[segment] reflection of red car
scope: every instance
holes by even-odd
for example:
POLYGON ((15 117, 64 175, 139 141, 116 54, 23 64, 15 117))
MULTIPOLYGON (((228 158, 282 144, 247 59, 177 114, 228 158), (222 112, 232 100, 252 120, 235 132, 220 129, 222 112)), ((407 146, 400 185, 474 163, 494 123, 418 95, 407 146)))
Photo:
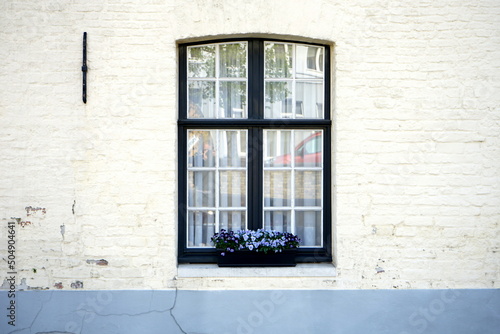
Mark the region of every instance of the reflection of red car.
MULTIPOLYGON (((305 139, 296 146, 294 154, 295 156, 295 166, 320 166, 322 162, 322 153, 323 147, 322 132, 319 131, 314 133, 305 139)), ((291 164, 292 154, 286 154, 274 158, 269 165, 272 166, 278 166, 289 165, 291 164)))

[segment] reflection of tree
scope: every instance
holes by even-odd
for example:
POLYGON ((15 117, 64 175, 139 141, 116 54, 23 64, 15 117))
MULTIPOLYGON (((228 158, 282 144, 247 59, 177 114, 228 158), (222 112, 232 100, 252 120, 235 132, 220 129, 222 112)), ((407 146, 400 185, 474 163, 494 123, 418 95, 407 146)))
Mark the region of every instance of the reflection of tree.
MULTIPOLYGON (((227 78, 239 78, 243 79, 247 77, 247 43, 225 43, 199 46, 189 48, 188 71, 188 76, 193 79, 197 79, 197 84, 192 85, 190 89, 190 100, 201 106, 203 102, 213 100, 216 96, 215 89, 219 90, 219 106, 224 109, 224 117, 234 117, 235 107, 244 109, 247 102, 247 90, 246 81, 223 80, 227 78), (215 87, 216 78, 223 79, 218 82, 220 87, 215 87), (219 73, 216 73, 216 61, 219 65, 219 73)), ((293 51, 292 45, 281 43, 265 43, 265 77, 275 79, 291 79, 293 69, 292 65, 293 51)), ((266 103, 273 103, 285 100, 292 94, 286 81, 273 81, 265 84, 266 93, 266 103)))
POLYGON ((190 97, 190 104, 196 104, 200 112, 199 117, 203 117, 202 106, 204 101, 210 101, 209 104, 215 97, 215 83, 212 79, 211 81, 205 80, 198 80, 189 86, 190 89, 189 93, 190 97))
POLYGON ((198 84, 192 86, 190 93, 190 99, 197 104, 202 105, 203 101, 212 100, 216 97, 215 89, 219 90, 219 106, 224 109, 224 117, 233 117, 233 108, 243 108, 246 104, 246 85, 244 80, 247 75, 247 43, 228 43, 222 44, 193 47, 189 48, 189 78, 199 78, 198 84), (241 81, 225 81, 224 78, 241 78, 241 81), (223 79, 219 81, 219 87, 215 87, 216 79, 223 79), (219 73, 216 73, 216 61, 218 63, 219 73), (194 96, 198 96, 199 101, 193 100, 194 96))
POLYGON ((266 101, 272 104, 273 103, 279 101, 284 101, 287 97, 291 95, 291 91, 287 88, 287 82, 270 82, 266 83, 266 101))
MULTIPOLYGON (((238 43, 234 44, 219 44, 220 71, 219 76, 222 78, 247 78, 247 52, 246 54, 247 45, 242 43, 238 43)), ((224 117, 228 117, 241 116, 235 114, 233 108, 235 107, 239 107, 243 109, 246 104, 246 85, 241 82, 221 82, 219 101, 220 105, 224 110, 224 117)))
POLYGON ((189 48, 189 54, 188 58, 189 64, 189 77, 196 77, 200 78, 207 77, 213 77, 215 74, 215 45, 207 45, 205 46, 193 47, 189 48))
POLYGON ((220 44, 219 46, 220 68, 220 72, 219 76, 225 78, 225 77, 238 78, 245 78, 246 76, 247 63, 246 54, 247 44, 237 43, 235 44, 220 44))
MULTIPOLYGON (((292 71, 292 49, 291 45, 279 43, 266 43, 265 48, 265 74, 266 78, 290 78, 292 71)), ((279 81, 281 82, 270 82, 266 84, 266 101, 272 103, 285 100, 291 93, 287 86, 287 82, 279 81)))
POLYGON ((265 47, 265 70, 266 78, 290 78, 292 71, 292 46, 290 45, 278 43, 267 43, 265 47))
MULTIPOLYGON (((215 45, 206 45, 202 46, 194 47, 189 48, 188 61, 188 76, 191 78, 200 78, 201 80, 190 85, 190 91, 189 93, 191 101, 201 106, 203 101, 213 99, 215 93, 212 81, 208 81, 202 78, 209 78, 215 76, 215 45)), ((194 117, 203 117, 200 107, 200 114, 194 117)), ((189 109, 193 109, 191 105, 189 109)))

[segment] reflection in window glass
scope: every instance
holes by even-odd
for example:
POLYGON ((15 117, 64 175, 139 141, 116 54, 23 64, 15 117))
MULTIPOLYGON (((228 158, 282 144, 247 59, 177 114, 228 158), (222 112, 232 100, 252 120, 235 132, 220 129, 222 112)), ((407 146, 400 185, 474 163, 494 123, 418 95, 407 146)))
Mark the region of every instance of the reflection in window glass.
POLYGON ((212 262, 215 254, 210 238, 221 229, 232 230, 265 228, 297 234, 302 241, 298 259, 302 261, 331 261, 331 186, 330 182, 331 162, 330 143, 324 140, 331 137, 331 127, 329 93, 329 47, 324 45, 265 40, 261 38, 245 38, 245 40, 225 40, 179 45, 180 62, 179 75, 179 178, 179 263, 198 262, 212 262))
POLYGON ((224 81, 220 82, 219 99, 219 108, 221 113, 218 118, 246 118, 246 81, 224 81))
POLYGON ((215 232, 215 220, 216 222, 215 212, 211 210, 189 210, 188 213, 188 245, 191 247, 204 245, 208 246, 210 242, 210 238, 215 232))
POLYGON ((291 44, 269 42, 265 44, 265 78, 291 78, 293 69, 293 45, 291 44))
POLYGON ((217 133, 216 130, 190 130, 188 138, 188 167, 215 167, 215 159, 216 155, 215 149, 216 137, 217 133))
POLYGON ((188 114, 190 118, 214 118, 216 114, 216 108, 217 108, 215 96, 215 81, 191 81, 188 88, 189 100, 189 107, 188 114))
POLYGON ((303 131, 295 131, 295 139, 296 147, 294 153, 294 162, 296 167, 321 167, 323 160, 323 144, 322 131, 310 131, 307 130, 303 131))
POLYGON ((264 225, 283 231, 287 231, 297 234, 302 240, 302 245, 313 247, 322 245, 321 216, 323 205, 322 193, 323 189, 323 131, 319 130, 264 130, 264 179, 263 183, 264 193, 264 225))
POLYGON ((296 71, 296 77, 302 79, 319 79, 323 78, 323 66, 324 48, 322 47, 311 46, 301 45, 297 45, 296 50, 297 54, 296 71))
POLYGON ((292 141, 292 130, 266 130, 264 133, 264 163, 266 167, 274 167, 291 166, 291 161, 292 157, 291 153, 292 141))
POLYGON ((265 42, 265 104, 264 117, 273 119, 290 118, 320 119, 324 117, 323 105, 324 101, 324 71, 323 67, 324 47, 270 42, 265 42))
POLYGON ((264 228, 267 229, 279 231, 284 232, 288 232, 293 233, 292 224, 292 212, 288 210, 288 211, 273 210, 271 211, 265 211, 264 216, 264 228))
POLYGON ((216 44, 188 47, 188 109, 188 118, 208 118, 212 119, 229 118, 247 118, 247 43, 221 43, 216 44))
POLYGON ((292 204, 291 174, 293 174, 289 171, 275 171, 269 170, 264 172, 264 205, 267 207, 288 207, 292 204))
POLYGON ((219 132, 219 140, 220 144, 218 150, 220 151, 219 156, 219 167, 246 167, 246 145, 247 141, 246 137, 247 133, 246 131, 236 130, 226 130, 219 132))
MULTIPOLYGON (((246 222, 246 211, 222 211, 222 209, 219 213, 219 218, 217 232, 221 229, 225 229, 227 231, 233 230, 234 231, 240 230, 246 228, 245 224, 241 222, 246 222)), ((209 236, 211 237, 213 235, 213 234, 209 236)))
POLYGON ((292 82, 275 81, 270 82, 266 82, 265 89, 265 118, 293 118, 292 97, 292 82))
POLYGON ((205 45, 207 46, 192 47, 188 48, 188 77, 207 78, 211 78, 215 77, 215 45, 205 45))
POLYGON ((295 206, 321 206, 321 188, 322 178, 321 180, 322 173, 318 171, 295 171, 295 192, 294 194, 295 206))
POLYGON ((193 171, 188 173, 188 181, 190 185, 197 185, 189 188, 188 199, 188 205, 192 207, 213 207, 215 204, 215 199, 213 195, 215 188, 215 173, 213 172, 193 171))
POLYGON ((296 211, 295 218, 296 233, 300 236, 301 240, 301 246, 316 246, 321 244, 321 236, 322 232, 321 225, 322 215, 321 211, 314 211, 296 211))
POLYGON ((321 118, 323 114, 323 86, 321 83, 313 82, 296 82, 296 95, 297 103, 300 103, 300 105, 295 112, 296 118, 321 118))
POLYGON ((220 77, 225 78, 246 78, 247 74, 247 63, 246 44, 236 43, 232 44, 219 44, 220 56, 220 77))
POLYGON ((187 244, 191 247, 210 247, 210 237, 221 228, 228 227, 235 229, 242 229, 246 227, 247 187, 247 130, 188 130, 187 154, 188 178, 187 190, 188 218, 187 244))

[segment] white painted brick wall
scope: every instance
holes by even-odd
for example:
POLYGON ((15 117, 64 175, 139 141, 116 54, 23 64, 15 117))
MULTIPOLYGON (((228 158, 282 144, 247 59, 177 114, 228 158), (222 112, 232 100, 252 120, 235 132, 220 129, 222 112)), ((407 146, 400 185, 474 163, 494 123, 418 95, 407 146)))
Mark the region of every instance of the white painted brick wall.
POLYGON ((499 287, 500 155, 500 3, 496 1, 365 1, 219 0, 177 1, 171 0, 89 1, 77 0, 21 1, 7 0, 0 2, 0 151, 0 248, 2 280, 5 273, 7 223, 12 216, 22 219, 17 228, 18 281, 23 278, 30 287, 55 289, 56 282, 68 290, 75 281, 83 282, 83 289, 214 288, 468 288, 499 287), (338 275, 334 277, 256 278, 174 278, 177 274, 176 254, 177 58, 176 42, 208 36, 233 36, 242 34, 282 36, 334 43, 333 71, 334 119, 334 244, 338 275), (88 104, 81 102, 82 32, 88 31, 88 104), (99 266, 92 260, 108 260, 108 266, 99 266), (28 213, 27 207, 46 209, 28 213))

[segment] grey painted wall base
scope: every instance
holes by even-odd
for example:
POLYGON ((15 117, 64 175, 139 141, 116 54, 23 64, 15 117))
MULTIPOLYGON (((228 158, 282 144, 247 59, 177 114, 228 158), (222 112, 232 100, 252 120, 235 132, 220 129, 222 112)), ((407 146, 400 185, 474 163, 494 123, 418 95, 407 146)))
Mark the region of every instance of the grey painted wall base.
POLYGON ((8 291, 0 291, 0 333, 37 334, 101 334, 147 334, 160 333, 221 334, 310 333, 375 334, 379 333, 396 334, 431 333, 442 334, 446 333, 461 334, 498 334, 500 330, 500 290, 342 290, 206 291, 165 290, 157 291, 59 291, 55 290, 37 291, 18 291, 14 299, 8 297, 8 291), (15 300, 15 327, 8 324, 11 300, 15 300))

